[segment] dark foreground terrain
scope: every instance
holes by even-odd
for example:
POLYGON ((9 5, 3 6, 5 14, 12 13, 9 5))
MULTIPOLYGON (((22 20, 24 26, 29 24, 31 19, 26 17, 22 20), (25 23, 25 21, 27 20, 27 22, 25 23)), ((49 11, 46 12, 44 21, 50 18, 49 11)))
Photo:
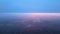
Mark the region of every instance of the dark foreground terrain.
POLYGON ((17 14, 17 13, 2 13, 0 14, 0 34, 60 34, 60 14, 56 14, 54 15, 53 14, 51 15, 49 14, 49 15, 46 15, 44 14, 44 15, 39 15, 37 14, 37 15, 33 15, 32 14, 30 15, 30 14, 29 15, 23 14, 23 13, 22 14, 17 14), (38 15, 38 16, 37 15, 38 15), (37 16, 37 17, 36 17, 37 16))

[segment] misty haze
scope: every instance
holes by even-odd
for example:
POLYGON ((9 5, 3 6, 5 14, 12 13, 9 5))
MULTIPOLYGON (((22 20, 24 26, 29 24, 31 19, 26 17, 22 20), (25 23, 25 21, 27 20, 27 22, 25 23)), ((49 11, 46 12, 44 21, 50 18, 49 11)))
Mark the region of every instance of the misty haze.
POLYGON ((0 13, 0 34, 60 34, 60 14, 58 13, 0 13))

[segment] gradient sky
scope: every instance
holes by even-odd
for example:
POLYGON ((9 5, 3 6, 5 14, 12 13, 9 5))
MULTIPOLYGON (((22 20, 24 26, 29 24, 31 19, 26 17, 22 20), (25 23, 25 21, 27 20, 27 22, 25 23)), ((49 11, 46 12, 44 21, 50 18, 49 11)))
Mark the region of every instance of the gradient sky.
POLYGON ((23 13, 28 12, 48 12, 51 13, 49 12, 53 13, 51 12, 56 13, 60 12, 60 0, 0 0, 0 12, 25 12, 23 13))

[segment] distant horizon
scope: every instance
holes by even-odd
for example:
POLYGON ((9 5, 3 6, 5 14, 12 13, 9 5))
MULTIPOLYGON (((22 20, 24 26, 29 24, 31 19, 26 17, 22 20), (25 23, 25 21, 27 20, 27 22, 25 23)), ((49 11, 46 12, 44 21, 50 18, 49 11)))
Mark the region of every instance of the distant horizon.
POLYGON ((60 13, 60 12, 0 12, 1 13, 60 13))

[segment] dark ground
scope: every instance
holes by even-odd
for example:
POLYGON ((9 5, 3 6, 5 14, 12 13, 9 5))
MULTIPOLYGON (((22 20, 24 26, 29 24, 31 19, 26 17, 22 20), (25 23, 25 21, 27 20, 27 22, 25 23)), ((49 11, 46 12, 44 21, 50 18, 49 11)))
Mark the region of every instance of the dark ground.
POLYGON ((54 19, 48 20, 40 19, 40 22, 33 22, 33 20, 27 19, 23 19, 23 17, 21 18, 22 17, 18 18, 15 16, 8 14, 0 14, 0 34, 60 34, 60 17, 59 16, 55 17, 58 19, 54 19), (25 26, 24 25, 25 23, 25 25, 29 26, 27 24, 28 22, 28 24, 32 24, 32 26, 30 28, 25 26), (24 24, 21 24, 23 23, 24 23, 24 24), (28 21, 25 21, 26 20, 28 21), (33 25, 34 25, 34 26, 33 27, 33 25))

